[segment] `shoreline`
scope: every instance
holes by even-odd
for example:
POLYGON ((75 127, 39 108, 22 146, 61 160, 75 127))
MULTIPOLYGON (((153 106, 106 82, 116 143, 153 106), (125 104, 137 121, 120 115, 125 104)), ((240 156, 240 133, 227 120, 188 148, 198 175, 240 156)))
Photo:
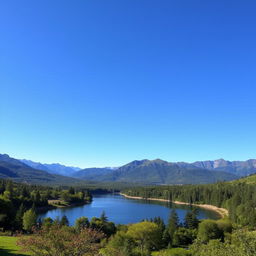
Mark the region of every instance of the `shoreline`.
MULTIPOLYGON (((48 206, 45 206, 36 208, 37 212, 40 214, 44 213, 51 210, 62 208, 70 208, 78 206, 82 206, 86 204, 87 204, 91 203, 87 201, 88 202, 81 202, 73 203, 66 205, 61 205, 53 204, 48 202, 48 206)), ((51 199, 50 201, 52 201, 51 199)))
MULTIPOLYGON (((190 205, 195 206, 209 210, 213 211, 221 216, 221 218, 228 216, 228 210, 224 208, 220 208, 216 206, 212 205, 204 204, 192 204, 184 202, 178 201, 172 201, 172 203, 180 205, 190 205)), ((134 199, 144 200, 157 201, 166 202, 170 202, 170 200, 157 198, 146 198, 133 196, 129 196, 125 194, 122 193, 118 193, 121 195, 127 198, 134 199)))

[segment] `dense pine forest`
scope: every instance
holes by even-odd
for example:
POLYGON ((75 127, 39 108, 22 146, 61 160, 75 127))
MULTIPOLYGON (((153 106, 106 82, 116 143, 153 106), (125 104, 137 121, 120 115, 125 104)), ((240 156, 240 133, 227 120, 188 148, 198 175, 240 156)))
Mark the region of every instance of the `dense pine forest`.
POLYGON ((225 208, 229 211, 229 218, 234 223, 243 226, 248 226, 252 228, 256 226, 256 188, 255 184, 249 184, 242 182, 236 182, 224 183, 225 182, 208 185, 194 185, 172 186, 136 187, 138 188, 129 189, 122 191, 129 196, 136 196, 146 198, 153 198, 166 199, 172 201, 180 201, 192 204, 208 204, 225 208))
POLYGON ((28 185, 5 180, 0 180, 0 227, 3 230, 10 230, 14 231, 22 229, 23 217, 26 212, 30 211, 35 215, 36 213, 60 206, 67 206, 76 204, 80 204, 89 203, 92 197, 88 189, 76 188, 70 187, 65 189, 60 187, 56 188, 42 186, 32 185, 28 185))

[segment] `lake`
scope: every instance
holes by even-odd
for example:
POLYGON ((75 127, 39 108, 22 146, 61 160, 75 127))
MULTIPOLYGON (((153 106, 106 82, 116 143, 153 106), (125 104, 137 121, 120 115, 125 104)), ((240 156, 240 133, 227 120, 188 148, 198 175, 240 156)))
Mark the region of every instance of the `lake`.
MULTIPOLYGON (((70 223, 70 225, 74 225, 76 219, 82 216, 88 217, 90 219, 93 217, 99 217, 104 210, 109 221, 113 221, 117 224, 124 224, 140 222, 141 220, 146 219, 157 217, 159 216, 167 223, 170 212, 173 207, 175 208, 180 220, 183 221, 185 216, 187 212, 195 207, 184 205, 171 204, 166 202, 131 199, 126 198, 118 194, 103 194, 101 195, 93 195, 93 199, 92 203, 86 205, 73 207, 63 208, 59 208, 47 211, 47 212, 38 216, 41 218, 51 217, 53 219, 66 215, 70 223)), ((196 207, 198 211, 198 219, 219 219, 219 215, 217 213, 202 208, 196 207)))

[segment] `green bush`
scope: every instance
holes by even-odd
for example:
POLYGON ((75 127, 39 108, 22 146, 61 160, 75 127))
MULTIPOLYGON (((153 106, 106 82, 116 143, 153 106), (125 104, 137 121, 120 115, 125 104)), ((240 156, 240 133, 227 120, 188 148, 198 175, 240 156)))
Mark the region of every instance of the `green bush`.
POLYGON ((152 256, 192 256, 192 255, 189 250, 184 249, 180 248, 174 248, 172 249, 162 250, 158 252, 154 252, 153 251, 152 256))

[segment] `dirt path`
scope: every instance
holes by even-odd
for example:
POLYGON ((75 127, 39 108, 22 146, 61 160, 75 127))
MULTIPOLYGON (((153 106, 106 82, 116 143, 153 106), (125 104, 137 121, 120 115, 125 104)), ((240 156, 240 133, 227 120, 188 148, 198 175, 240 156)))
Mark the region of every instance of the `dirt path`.
MULTIPOLYGON (((191 205, 196 206, 209 210, 213 211, 217 213, 223 218, 226 216, 228 216, 228 210, 224 208, 220 208, 212 205, 204 204, 190 204, 185 202, 177 201, 173 201, 173 203, 183 205, 191 205)), ((146 199, 142 197, 129 196, 125 194, 121 193, 119 194, 127 198, 134 199, 146 199)), ((170 202, 170 201, 166 199, 152 198, 148 198, 145 200, 159 201, 166 202, 170 202)))

